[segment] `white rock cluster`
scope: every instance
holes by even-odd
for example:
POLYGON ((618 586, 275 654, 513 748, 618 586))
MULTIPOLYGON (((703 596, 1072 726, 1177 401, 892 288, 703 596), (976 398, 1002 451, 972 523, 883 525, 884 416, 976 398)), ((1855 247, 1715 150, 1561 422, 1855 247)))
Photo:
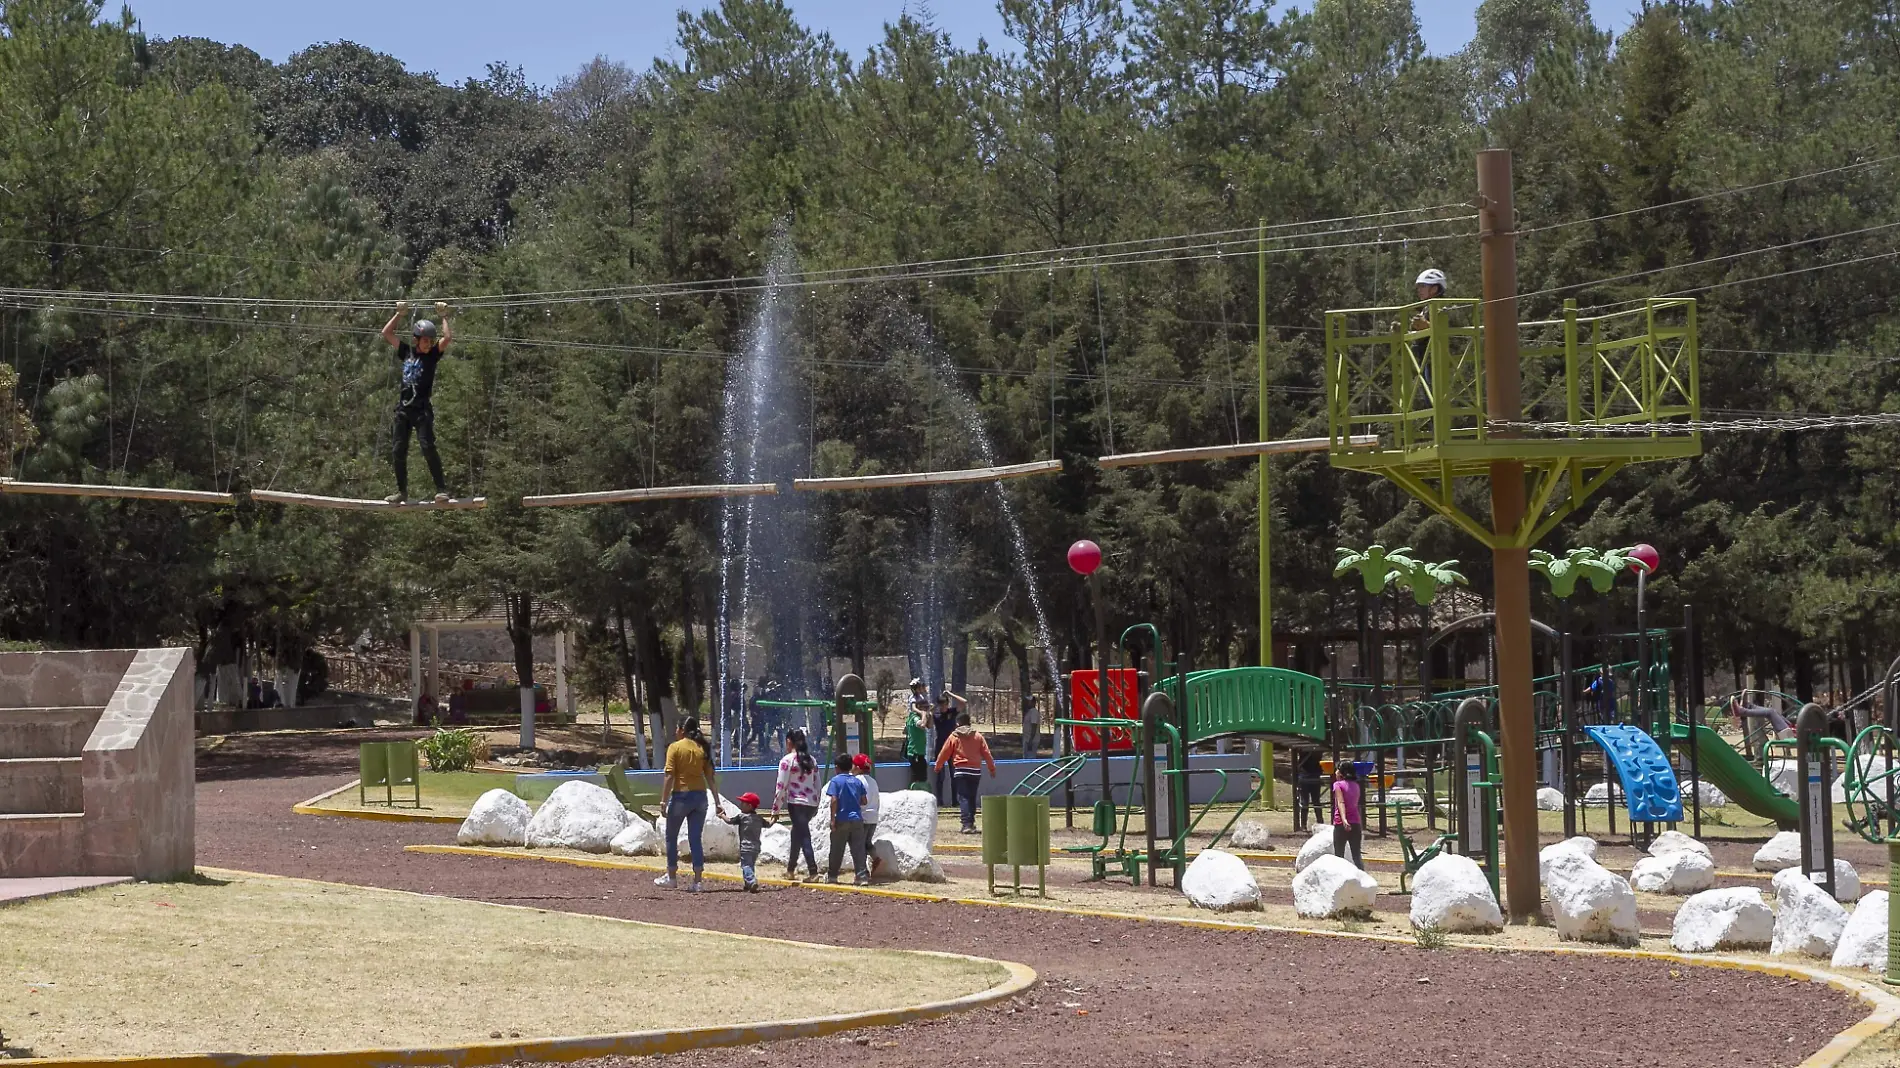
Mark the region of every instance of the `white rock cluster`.
POLYGON ((576 780, 559 785, 534 814, 526 829, 526 845, 531 848, 567 848, 594 853, 608 853, 612 842, 626 827, 631 816, 611 790, 592 783, 576 780))
POLYGON ((1626 880, 1598 864, 1593 857, 1594 843, 1586 850, 1577 838, 1546 848, 1547 856, 1540 856, 1540 867, 1560 940, 1634 944, 1639 937, 1635 894, 1626 880))
POLYGON ((1776 915, 1770 951, 1774 955, 1805 956, 1831 960, 1848 919, 1846 909, 1796 869, 1785 869, 1774 876, 1772 884, 1776 897, 1776 915))
POLYGON ((1537 793, 1537 809, 1544 811, 1562 811, 1565 806, 1565 797, 1563 792, 1553 787, 1540 787, 1537 793))
POLYGON ((1260 850, 1270 848, 1272 836, 1270 830, 1264 822, 1252 819, 1241 819, 1236 823, 1229 836, 1230 844, 1238 849, 1251 850, 1260 850))
POLYGON ((1335 833, 1331 824, 1322 824, 1315 829, 1312 834, 1299 850, 1295 862, 1295 873, 1302 872, 1320 857, 1334 855, 1334 839, 1335 833))
POLYGON ((1834 968, 1860 968, 1883 974, 1887 968, 1889 925, 1889 891, 1875 890, 1865 895, 1850 915, 1841 933, 1830 963, 1834 968))
POLYGON ((529 805, 509 790, 494 789, 486 792, 477 799, 457 833, 456 841, 461 845, 524 846, 529 825, 533 814, 529 805))
POLYGON ((1757 889, 1750 887, 1731 887, 1703 891, 1690 897, 1679 909, 1673 924, 1671 946, 1681 952, 1698 953, 1722 950, 1767 948, 1775 936, 1776 919, 1757 889))

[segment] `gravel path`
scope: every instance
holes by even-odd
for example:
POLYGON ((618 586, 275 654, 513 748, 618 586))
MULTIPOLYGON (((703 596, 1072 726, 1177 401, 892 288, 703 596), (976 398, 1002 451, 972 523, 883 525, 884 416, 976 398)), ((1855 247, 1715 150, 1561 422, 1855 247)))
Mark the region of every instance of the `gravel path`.
POLYGON ((1722 1065, 1726 1068, 1794 1065, 1865 1014, 1858 1002, 1813 984, 1667 963, 1525 953, 1427 952, 1412 947, 1265 932, 1226 932, 786 889, 749 896, 725 886, 699 896, 658 891, 646 876, 529 861, 403 853, 403 844, 452 841, 454 827, 293 815, 290 805, 346 781, 354 773, 356 735, 234 739, 199 758, 198 855, 200 864, 847 945, 958 951, 1019 961, 1038 969, 1043 983, 1010 1004, 932 1022, 835 1038, 667 1057, 653 1067, 859 1064, 908 1068, 1002 1066, 1300 1066, 1358 1063, 1505 1068, 1722 1065))

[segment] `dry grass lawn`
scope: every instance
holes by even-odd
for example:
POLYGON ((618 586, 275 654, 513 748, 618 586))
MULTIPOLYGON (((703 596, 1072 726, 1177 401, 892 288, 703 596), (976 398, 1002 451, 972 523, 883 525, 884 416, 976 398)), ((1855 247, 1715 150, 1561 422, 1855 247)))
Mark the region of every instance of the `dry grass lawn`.
POLYGON ((507 1038, 573 1036, 797 1018, 908 1005, 982 991, 1007 978, 1001 967, 928 955, 830 948, 294 880, 241 877, 227 883, 134 884, 0 908, 0 1029, 13 1056, 88 1056, 227 1051, 299 1051, 453 1045, 507 1038))

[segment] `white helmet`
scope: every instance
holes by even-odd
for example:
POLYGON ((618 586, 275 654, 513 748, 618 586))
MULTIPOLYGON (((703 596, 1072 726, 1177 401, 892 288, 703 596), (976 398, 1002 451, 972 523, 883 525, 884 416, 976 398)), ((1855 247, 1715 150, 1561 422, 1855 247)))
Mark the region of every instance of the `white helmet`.
POLYGON ((1448 285, 1447 278, 1443 271, 1436 268, 1428 268, 1417 277, 1415 285, 1435 285, 1445 289, 1448 285))

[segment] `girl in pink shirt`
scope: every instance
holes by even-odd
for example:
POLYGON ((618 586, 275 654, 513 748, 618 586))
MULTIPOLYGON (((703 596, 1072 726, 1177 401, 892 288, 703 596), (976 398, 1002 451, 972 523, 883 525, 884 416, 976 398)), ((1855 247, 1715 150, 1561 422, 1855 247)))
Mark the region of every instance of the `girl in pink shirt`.
POLYGON ((1344 857, 1350 847, 1352 862, 1363 871, 1362 839, 1364 822, 1362 806, 1362 789, 1356 778, 1354 764, 1341 760, 1336 766, 1332 787, 1333 799, 1334 855, 1344 857))

